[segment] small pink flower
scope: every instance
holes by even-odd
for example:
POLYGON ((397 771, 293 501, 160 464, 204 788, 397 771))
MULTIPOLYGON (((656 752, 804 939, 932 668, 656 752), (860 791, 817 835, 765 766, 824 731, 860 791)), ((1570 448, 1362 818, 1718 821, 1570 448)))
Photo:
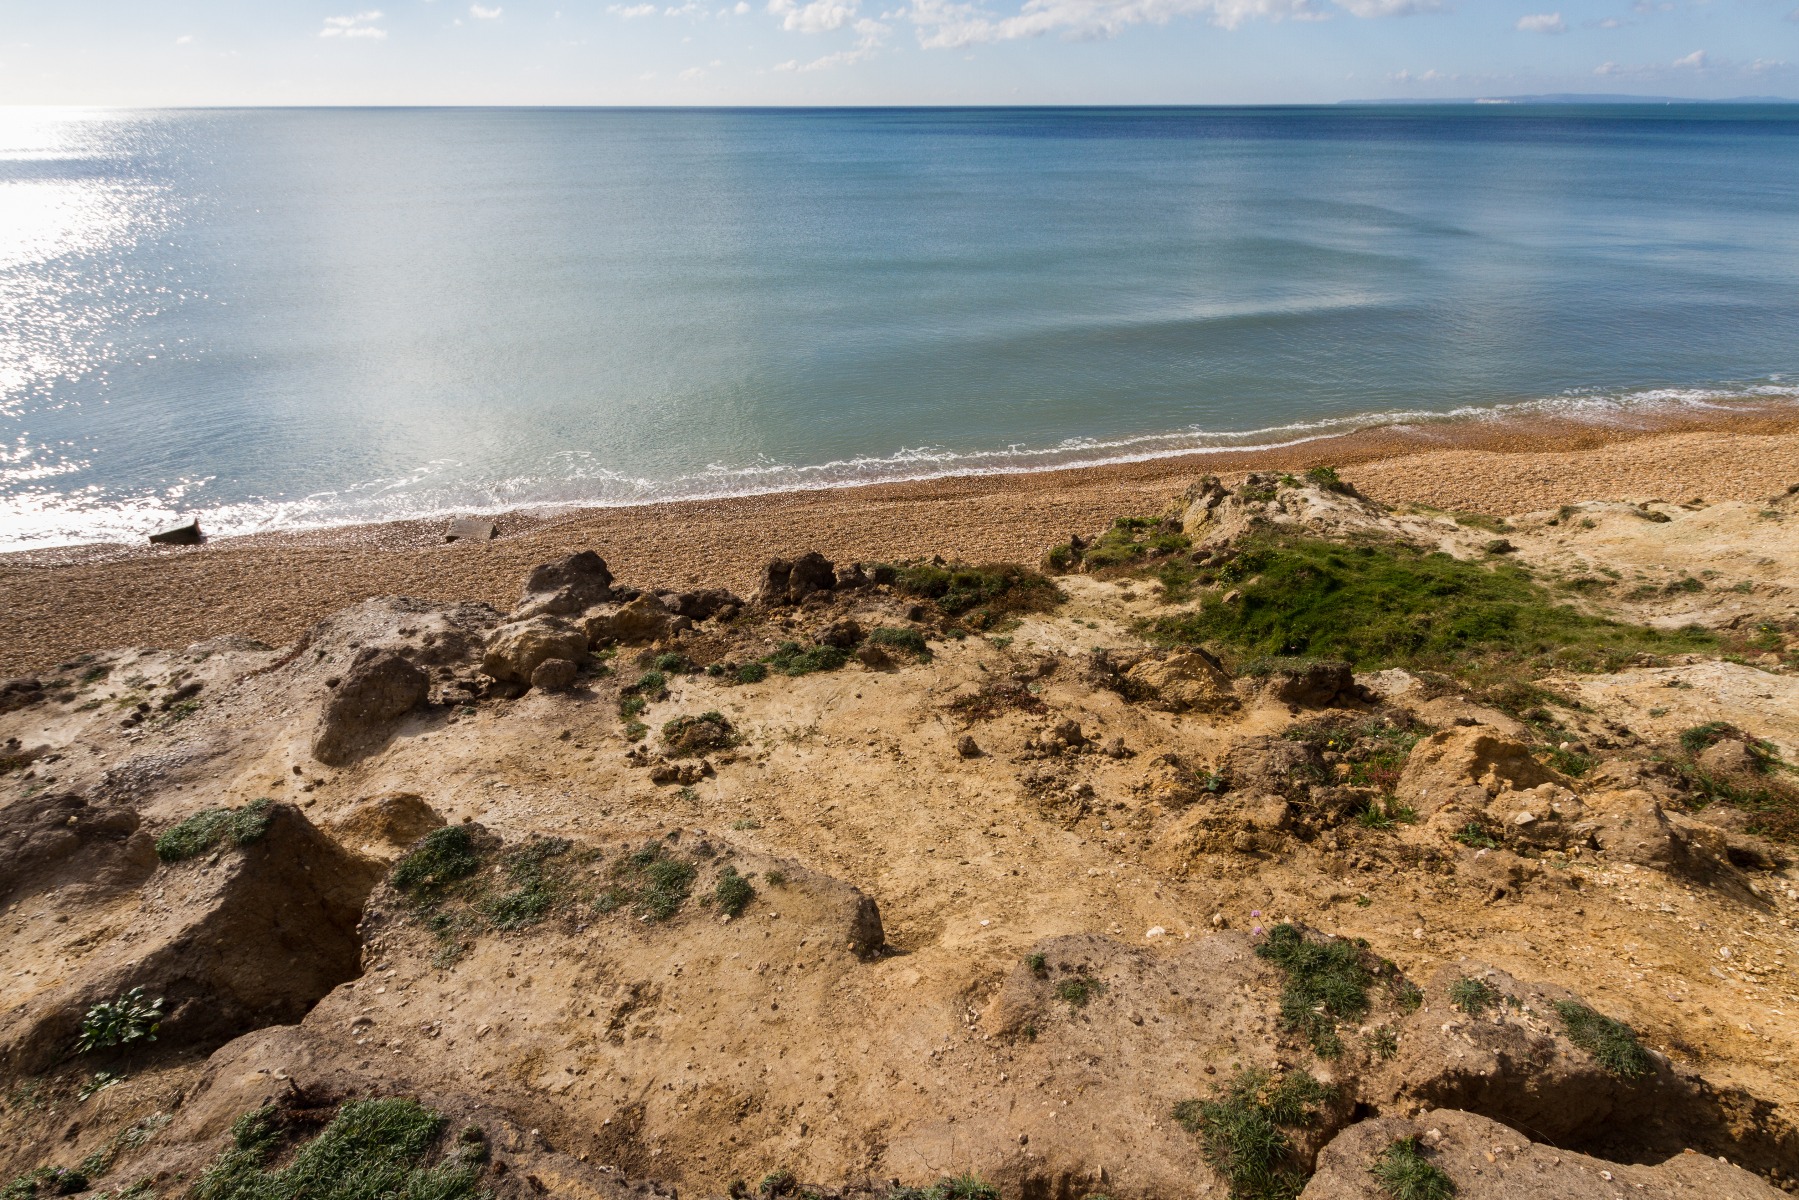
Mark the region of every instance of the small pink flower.
POLYGON ((1252 910, 1251 914, 1252 918, 1259 918, 1263 915, 1260 910, 1252 910))
POLYGON ((1258 936, 1262 935, 1264 931, 1262 925, 1256 925, 1253 930, 1253 935, 1258 936))

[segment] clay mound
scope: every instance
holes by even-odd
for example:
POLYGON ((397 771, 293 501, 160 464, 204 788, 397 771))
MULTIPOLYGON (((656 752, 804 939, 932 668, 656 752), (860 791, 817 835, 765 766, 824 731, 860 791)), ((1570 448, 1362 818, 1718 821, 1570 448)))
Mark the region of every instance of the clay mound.
POLYGON ((0 811, 0 906, 54 887, 68 885, 90 892, 133 888, 155 868, 156 860, 149 835, 140 831, 137 811, 122 804, 91 803, 85 797, 71 794, 46 794, 22 799, 0 811))
MULTIPOLYGON (((266 808, 266 828, 250 843, 163 867, 143 880, 139 901, 121 924, 118 914, 77 908, 72 916, 95 927, 79 940, 84 953, 38 975, 29 994, 17 990, 0 1018, 0 1067, 20 1075, 43 1070, 70 1056, 86 1010, 141 986, 148 998, 164 997, 159 1046, 213 1046, 252 1028, 300 1019, 319 997, 359 970, 358 918, 378 869, 340 849, 289 805, 266 808)), ((139 852, 127 840, 120 857, 139 852)))
POLYGON ((348 672, 333 689, 323 705, 311 749, 315 759, 331 765, 344 765, 378 748, 390 734, 394 723, 424 700, 430 687, 427 673, 392 650, 366 646, 358 652, 348 672))
POLYGON ((364 856, 389 863, 432 830, 445 824, 444 818, 421 797, 410 792, 397 792, 375 797, 358 804, 326 825, 327 830, 339 843, 364 856))
POLYGON ((1356 1124, 1331 1142, 1319 1155, 1316 1174, 1301 1194, 1301 1200, 1388 1200, 1402 1193, 1386 1187, 1376 1172, 1385 1159, 1401 1157, 1390 1149, 1399 1141, 1415 1138, 1415 1157, 1446 1177, 1459 1200, 1614 1200, 1621 1195, 1647 1197, 1714 1196, 1745 1200, 1776 1200, 1786 1194, 1739 1167, 1689 1150, 1652 1166, 1623 1165, 1537 1142, 1498 1122, 1466 1111, 1432 1110, 1410 1117, 1385 1117, 1356 1124))

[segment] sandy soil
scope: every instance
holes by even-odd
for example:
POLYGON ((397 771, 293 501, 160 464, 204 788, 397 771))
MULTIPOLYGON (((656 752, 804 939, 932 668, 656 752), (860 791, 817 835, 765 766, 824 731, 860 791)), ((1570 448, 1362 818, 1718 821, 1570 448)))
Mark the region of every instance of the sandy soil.
POLYGON ((443 520, 227 538, 200 548, 94 547, 0 556, 0 676, 42 671, 80 651, 116 646, 180 647, 205 638, 236 633, 279 645, 334 610, 371 596, 402 594, 431 600, 482 600, 507 608, 528 568, 577 548, 596 548, 620 576, 650 587, 721 586, 747 590, 759 562, 816 548, 833 559, 869 561, 940 554, 949 559, 1034 561, 1047 546, 1098 530, 1117 514, 1160 509, 1198 474, 1335 464, 1368 494, 1385 502, 1517 514, 1586 499, 1758 500, 1799 481, 1799 416, 1785 410, 1736 410, 1626 427, 1557 422, 1469 424, 1369 431, 1282 450, 1222 453, 1031 475, 976 477, 709 501, 501 516, 499 539, 487 545, 442 544, 443 520))

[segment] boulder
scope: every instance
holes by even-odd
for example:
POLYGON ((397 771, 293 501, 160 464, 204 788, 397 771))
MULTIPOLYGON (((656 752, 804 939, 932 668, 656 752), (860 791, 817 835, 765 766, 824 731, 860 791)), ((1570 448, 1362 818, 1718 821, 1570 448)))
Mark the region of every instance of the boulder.
POLYGON ((531 687, 547 691, 557 691, 566 689, 573 685, 578 675, 578 668, 575 662, 566 658, 549 658, 542 661, 533 671, 530 678, 531 687))
POLYGON ((11 712, 41 702, 46 694, 40 680, 34 677, 19 677, 0 682, 0 714, 11 712))
POLYGON ((855 563, 845 567, 837 567, 835 571, 834 586, 836 590, 852 590, 870 586, 872 581, 860 563, 855 563))
POLYGON ((1232 690, 1230 677, 1214 658, 1201 652, 1189 652, 1161 660, 1147 659, 1124 672, 1125 693, 1131 697, 1150 700, 1158 707, 1174 712, 1195 711, 1215 713, 1235 710, 1240 705, 1232 690))
POLYGON ((692 627, 693 619, 671 612, 661 599, 645 592, 615 609, 596 610, 588 615, 584 623, 587 638, 594 644, 614 642, 625 645, 646 644, 663 639, 678 631, 692 627))
POLYGON ((581 551, 553 563, 538 565, 526 579, 523 597, 514 610, 515 619, 545 614, 572 616, 614 598, 613 578, 603 559, 594 551, 581 551))
POLYGON ((1350 664, 1343 662, 1316 662, 1295 671, 1284 671, 1276 676, 1270 689, 1272 696, 1281 702, 1302 707, 1323 708, 1342 701, 1360 701, 1364 695, 1357 685, 1350 664))
POLYGON ((482 670, 495 679, 528 685, 538 666, 550 658, 578 661, 586 657, 589 645, 588 634, 554 617, 540 616, 503 625, 489 635, 482 661, 482 670))
POLYGON ((330 765, 342 765, 371 749, 387 737, 391 723, 426 699, 430 679, 422 669, 390 650, 373 646, 360 649, 339 685, 332 690, 323 707, 311 746, 314 758, 330 765))
POLYGON ((668 611, 695 622, 705 621, 723 612, 741 607, 742 601, 736 595, 725 589, 701 589, 687 592, 662 594, 659 598, 668 611))
POLYGON ((156 860, 149 835, 141 831, 138 813, 127 805, 94 802, 77 794, 43 794, 21 798, 0 810, 0 906, 55 887, 72 885, 88 891, 134 887, 155 868, 156 860))
POLYGON ((1217 477, 1208 475, 1203 477, 1187 489, 1182 501, 1183 514, 1182 519, 1183 532, 1190 537, 1199 532, 1212 518, 1219 505, 1232 495, 1217 477))
POLYGON ((819 633, 817 640, 821 644, 828 645, 847 650, 852 649, 864 639, 864 632, 860 624, 853 619, 845 619, 831 624, 819 633))
POLYGON ((1441 730, 1414 746, 1395 790, 1399 799, 1426 816, 1452 804, 1465 811, 1482 812, 1503 791, 1528 791, 1546 783, 1566 788, 1568 783, 1559 774, 1537 762, 1527 747, 1479 725, 1441 730))
POLYGON ((817 552, 809 552, 794 560, 773 559, 764 567, 763 578, 755 596, 755 602, 767 606, 802 603, 808 596, 820 591, 829 592, 835 587, 836 575, 833 564, 817 552))

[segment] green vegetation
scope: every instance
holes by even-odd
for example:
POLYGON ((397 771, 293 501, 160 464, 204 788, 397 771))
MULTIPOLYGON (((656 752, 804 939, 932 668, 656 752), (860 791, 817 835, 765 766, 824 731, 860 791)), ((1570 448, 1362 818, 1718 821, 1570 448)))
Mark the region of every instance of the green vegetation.
POLYGON ((613 874, 619 882, 602 900, 602 911, 627 903, 633 903, 637 912, 658 921, 672 917, 688 897, 697 872, 693 864, 670 856, 661 840, 652 840, 639 850, 621 857, 614 867, 613 874))
POLYGON ((785 675, 796 677, 817 672, 835 671, 846 664, 849 658, 848 652, 836 646, 818 645, 803 649, 797 642, 788 641, 783 643, 764 661, 785 675))
POLYGON ((1562 774, 1577 779, 1593 767, 1593 759, 1589 755, 1557 746, 1549 749, 1543 754, 1548 765, 1562 774))
POLYGON ((669 651, 658 656, 654 661, 653 665, 656 671, 665 674, 684 674, 691 673, 696 669, 691 661, 684 654, 674 651, 669 651))
POLYGON ((1357 814, 1357 821, 1365 827, 1378 830, 1391 830, 1401 823, 1416 823, 1417 815, 1414 809, 1393 798, 1383 799, 1371 799, 1366 807, 1357 814))
POLYGON ((743 912, 755 894, 754 888, 733 866, 727 865, 721 869, 714 891, 714 901, 719 910, 729 917, 735 918, 743 912))
POLYGON ((1386 719, 1375 718, 1346 721, 1341 717, 1334 716, 1292 726, 1281 735, 1287 739, 1308 744, 1323 752, 1336 752, 1350 768, 1342 782, 1355 787, 1374 787, 1387 796, 1395 790, 1411 751, 1426 734, 1426 729, 1407 727, 1386 719))
POLYGON ((923 661, 932 656, 922 632, 916 628, 895 626, 883 626, 870 631, 867 639, 871 644, 907 650, 923 661))
POLYGON ((274 802, 266 797, 252 801, 239 809, 210 808, 194 815, 165 830, 155 841, 155 850, 160 860, 166 863, 180 862, 206 853, 225 843, 241 847, 256 842, 266 833, 270 822, 269 810, 274 802))
POLYGON ((970 1174, 954 1177, 946 1177, 926 1188, 900 1187, 886 1194, 885 1200, 1000 1200, 1001 1194, 998 1188, 986 1183, 977 1176, 970 1174))
POLYGON ((1354 496, 1359 494, 1353 486, 1342 479, 1336 469, 1331 466, 1315 466, 1307 470, 1304 475, 1306 481, 1324 490, 1340 494, 1354 496))
POLYGON ((1080 973, 1057 984, 1055 988, 1055 995, 1073 1008, 1085 1007, 1095 997, 1104 993, 1105 987, 1102 982, 1080 973))
POLYGON ((1451 984, 1448 990, 1448 997, 1452 1005, 1468 1016, 1478 1017, 1498 1004, 1501 998, 1500 992, 1486 981, 1469 977, 1461 977, 1451 984))
POLYGON ((1028 955, 1025 961, 1028 968, 1032 973, 1040 978, 1047 976, 1047 963, 1046 956, 1041 953, 1033 953, 1028 955))
POLYGON ((1364 1040, 1371 1054, 1382 1061, 1389 1060, 1396 1056, 1398 1051, 1398 1038, 1396 1033, 1390 1026, 1382 1025, 1374 1028, 1365 1035, 1364 1040))
POLYGON ((506 877, 512 887, 507 891, 489 899, 481 907, 496 929, 516 929, 539 921, 556 900, 562 888, 561 880, 545 869, 548 861, 567 854, 573 845, 568 839, 535 837, 522 846, 507 853, 503 860, 506 877))
POLYGON ((1187 1100, 1174 1105, 1173 1117, 1184 1129, 1201 1137, 1202 1152, 1208 1164, 1225 1179, 1234 1200, 1291 1200, 1303 1187, 1307 1178, 1287 1129, 1309 1126, 1316 1120, 1321 1107, 1332 1099, 1335 1091, 1303 1071, 1291 1071, 1277 1079, 1263 1070, 1241 1069, 1224 1092, 1209 1100, 1187 1100))
POLYGON ((1471 820, 1453 835, 1455 841, 1470 847, 1485 849, 1497 849, 1501 843, 1489 834, 1478 820, 1471 820))
POLYGON ((40 1167, 33 1171, 22 1174, 0 1187, 0 1200, 33 1200, 37 1197, 72 1195, 89 1190, 89 1179, 80 1170, 56 1167, 40 1167))
POLYGON ((392 883, 418 900, 434 895, 450 884, 473 875, 480 868, 480 860, 475 850, 473 837, 468 829, 459 825, 439 827, 427 834, 415 849, 399 861, 392 873, 392 883))
POLYGON ((1111 526, 1082 551, 1082 560, 1089 569, 1098 570, 1125 565, 1147 557, 1184 552, 1191 548, 1191 542, 1179 529, 1179 522, 1149 517, 1122 517, 1114 520, 1111 526))
POLYGON ((1358 1020, 1370 1010, 1369 990, 1374 976, 1364 962, 1361 948, 1349 940, 1311 941, 1295 926, 1285 923, 1275 926, 1255 953, 1283 970, 1285 983, 1280 1005, 1280 1021, 1283 1028, 1304 1034, 1320 1058, 1336 1058, 1344 1049, 1336 1030, 1338 1020, 1358 1020))
POLYGON ((76 1041, 76 1052, 84 1054, 106 1049, 129 1048, 143 1042, 155 1041, 162 1017, 164 1001, 160 998, 149 1000, 145 998, 145 990, 140 986, 131 989, 114 1000, 95 1003, 84 1014, 76 1041))
POLYGON ((1236 603, 1209 596, 1198 611, 1154 620, 1144 628, 1148 637, 1164 644, 1220 643, 1244 661, 1255 657, 1341 659, 1360 669, 1396 666, 1498 680, 1546 669, 1608 670, 1639 654, 1666 654, 1714 648, 1715 636, 1697 628, 1668 632, 1591 616, 1559 602, 1524 570, 1506 561, 1466 562, 1390 540, 1353 545, 1301 537, 1265 536, 1245 543, 1228 568, 1245 581, 1236 603))
POLYGON ((1588 1052, 1606 1071, 1623 1078, 1633 1078, 1648 1073, 1653 1065, 1648 1053, 1640 1044, 1634 1031, 1626 1024, 1604 1016, 1585 1005, 1572 1001, 1556 1001, 1553 1006, 1561 1019, 1571 1042, 1588 1052))
POLYGON ((694 756, 728 748, 736 743, 735 731, 727 718, 717 711, 708 711, 696 716, 684 715, 671 719, 662 726, 661 735, 666 754, 670 757, 694 756))
POLYGON ((1699 809, 1713 802, 1723 802, 1753 815, 1747 831, 1789 843, 1799 843, 1799 791, 1784 774, 1792 769, 1780 759, 1772 743, 1754 738, 1728 722, 1716 721, 1683 729, 1679 741, 1682 753, 1672 763, 1696 794, 1690 806, 1699 809), (1740 772, 1732 778, 1700 766, 1699 757, 1712 746, 1727 740, 1741 740, 1747 747, 1753 773, 1762 778, 1745 780, 1740 772))
POLYGON ((1416 1136, 1396 1139, 1369 1169, 1385 1191, 1396 1200, 1447 1200, 1455 1194, 1456 1188, 1450 1177, 1426 1157, 1416 1136))
POLYGON ((461 1200, 484 1194, 476 1190, 477 1172, 466 1144, 437 1166, 424 1165, 445 1124, 442 1116, 408 1098, 391 1098, 348 1102, 319 1134, 296 1149, 285 1167, 273 1171, 266 1166, 285 1138, 280 1111, 271 1104, 247 1114, 232 1125, 232 1142, 197 1182, 191 1194, 197 1200, 461 1200))
POLYGON ((765 882, 771 887, 780 887, 785 885, 788 881, 787 875, 781 869, 771 869, 764 873, 765 882))
POLYGON ((1060 591, 1049 578, 1017 564, 990 564, 979 566, 926 562, 894 566, 894 589, 902 594, 932 601, 943 614, 961 618, 974 629, 987 629, 1005 617, 1020 613, 1048 611, 1064 599, 1060 591))
POLYGON ((667 676, 661 670, 650 670, 643 673, 632 686, 639 695, 645 697, 657 697, 667 690, 667 676))
POLYGON ((752 684, 765 680, 768 674, 768 669, 766 665, 760 662, 744 663, 736 668, 735 679, 738 684, 752 684))

